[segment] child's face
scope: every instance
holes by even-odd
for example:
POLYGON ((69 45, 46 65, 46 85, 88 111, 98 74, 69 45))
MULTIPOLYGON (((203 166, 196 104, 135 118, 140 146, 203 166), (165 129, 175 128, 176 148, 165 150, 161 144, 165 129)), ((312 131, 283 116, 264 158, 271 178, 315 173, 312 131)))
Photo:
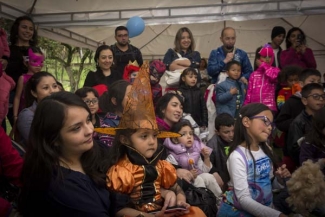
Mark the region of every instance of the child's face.
POLYGON ((182 77, 182 79, 185 83, 187 85, 191 87, 194 87, 197 83, 197 75, 193 74, 195 73, 192 73, 188 74, 182 77))
POLYGON ((268 57, 260 56, 260 60, 263 62, 270 64, 271 61, 271 57, 268 57))
POLYGON ((130 82, 133 83, 133 82, 138 75, 138 71, 135 71, 131 73, 129 77, 130 78, 130 82))
POLYGON ((192 129, 188 126, 184 126, 184 128, 183 126, 179 132, 178 133, 182 136, 177 138, 178 142, 188 148, 192 147, 193 146, 194 138, 194 133, 192 129))
POLYGON ((93 92, 88 92, 86 97, 81 99, 86 103, 90 110, 92 115, 93 115, 97 112, 99 108, 98 103, 98 99, 94 94, 93 92))
POLYGON ((272 131, 273 116, 271 111, 270 110, 266 110, 254 116, 254 119, 252 116, 251 118, 245 117, 242 119, 242 123, 246 128, 247 132, 251 137, 255 143, 266 142, 268 139, 272 131))
POLYGON ((290 87, 290 88, 295 84, 299 82, 299 80, 298 75, 290 75, 289 77, 288 75, 287 82, 288 87, 290 87))
POLYGON ((138 129, 135 133, 131 135, 131 146, 134 148, 142 155, 146 158, 151 158, 157 150, 158 145, 157 143, 157 139, 158 131, 149 129, 138 129))
POLYGON ((32 95, 37 99, 37 102, 39 102, 44 98, 47 96, 50 96, 52 93, 60 91, 57 84, 55 79, 51 76, 44 76, 39 82, 36 87, 36 91, 31 91, 32 95))
POLYGON ((313 83, 319 83, 320 85, 321 81, 321 77, 320 76, 312 75, 310 76, 305 79, 306 80, 299 83, 301 83, 301 87, 303 87, 308 84, 313 83))
POLYGON ((241 67, 239 65, 235 64, 233 64, 227 72, 227 73, 230 78, 234 80, 238 80, 240 78, 241 74, 241 67))
POLYGON ((233 141, 234 133, 234 126, 229 126, 231 127, 225 126, 220 126, 219 130, 216 130, 216 134, 221 137, 224 141, 228 142, 228 143, 233 141))
POLYGON ((37 53, 33 53, 33 55, 31 56, 29 56, 28 67, 29 65, 29 70, 33 72, 34 73, 40 72, 41 71, 43 66, 44 56, 41 54, 37 53))
POLYGON ((308 96, 304 97, 302 97, 302 103, 308 108, 312 111, 317 111, 322 108, 324 107, 325 103, 325 94, 323 90, 319 89, 315 89, 311 91, 311 92, 308 96))

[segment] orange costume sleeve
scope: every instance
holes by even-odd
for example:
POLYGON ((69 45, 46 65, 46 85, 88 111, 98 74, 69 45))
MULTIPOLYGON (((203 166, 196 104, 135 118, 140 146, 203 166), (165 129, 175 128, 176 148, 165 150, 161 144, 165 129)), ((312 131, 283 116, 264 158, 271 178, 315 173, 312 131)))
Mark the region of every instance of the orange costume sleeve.
POLYGON ((168 162, 165 160, 160 160, 157 164, 157 168, 160 174, 160 184, 162 188, 168 189, 174 185, 177 179, 176 171, 173 165, 168 162))
POLYGON ((126 194, 131 194, 134 187, 135 183, 134 177, 130 170, 126 169, 125 167, 118 164, 113 166, 112 166, 107 173, 106 176, 107 187, 111 190, 121 193, 126 194))

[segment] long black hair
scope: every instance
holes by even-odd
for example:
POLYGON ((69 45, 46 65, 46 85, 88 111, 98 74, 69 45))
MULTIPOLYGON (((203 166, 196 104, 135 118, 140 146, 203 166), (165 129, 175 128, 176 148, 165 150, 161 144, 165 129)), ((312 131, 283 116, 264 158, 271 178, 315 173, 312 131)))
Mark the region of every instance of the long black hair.
MULTIPOLYGON (((252 103, 242 107, 240 110, 240 117, 238 117, 235 123, 234 136, 233 142, 231 143, 229 151, 229 156, 240 144, 245 143, 248 151, 253 160, 254 166, 254 178, 255 176, 255 170, 256 164, 254 156, 252 155, 251 148, 252 142, 253 140, 249 134, 248 135, 247 128, 243 125, 242 120, 245 116, 246 117, 250 118, 264 111, 271 111, 267 106, 261 103, 252 103)), ((272 162, 274 167, 277 167, 277 161, 274 156, 271 149, 270 148, 267 144, 267 142, 260 142, 259 145, 265 154, 269 157, 272 162)))
MULTIPOLYGON (((23 185, 19 200, 19 211, 25 216, 36 210, 40 209, 40 204, 43 204, 51 181, 55 180, 58 184, 63 177, 62 167, 60 167, 60 162, 61 150, 60 146, 61 140, 61 135, 60 133, 66 119, 67 111, 68 107, 77 107, 85 109, 91 117, 90 111, 87 105, 83 102, 81 98, 72 93, 63 91, 54 93, 50 96, 46 97, 38 104, 31 127, 30 135, 25 157, 25 160, 22 172, 22 179, 23 185), (57 173, 56 180, 52 175, 57 173)), ((80 159, 82 167, 87 175, 99 186, 105 187, 105 171, 100 171, 101 157, 103 152, 100 151, 98 146, 94 144, 93 148, 83 153, 80 159)))
POLYGON ((10 41, 11 45, 15 45, 17 41, 18 37, 18 34, 20 22, 25 20, 29 21, 33 24, 34 30, 32 39, 29 42, 30 46, 36 46, 38 42, 37 30, 36 30, 34 21, 33 21, 31 17, 27 16, 21 16, 16 19, 13 24, 10 31, 10 41))
POLYGON ((127 81, 123 80, 119 80, 112 83, 109 88, 109 91, 104 92, 102 96, 100 96, 99 101, 99 107, 102 111, 103 113, 107 113, 109 112, 114 113, 119 112, 123 113, 123 107, 122 103, 125 96, 126 90, 129 85, 132 85, 127 81), (112 98, 115 98, 116 104, 112 103, 112 98))
POLYGON ((38 100, 32 95, 32 90, 33 92, 37 92, 37 87, 41 80, 45 77, 53 77, 53 78, 56 82, 56 79, 51 73, 44 71, 36 73, 28 80, 28 82, 26 83, 25 92, 25 107, 27 108, 31 106, 32 106, 33 102, 38 100))
POLYGON ((305 34, 301 29, 297 27, 292 27, 294 28, 291 28, 288 32, 286 36, 285 43, 286 41, 286 48, 289 49, 292 45, 291 41, 290 43, 290 38, 291 34, 295 31, 300 31, 301 36, 302 34, 301 44, 306 44, 306 38, 305 34))

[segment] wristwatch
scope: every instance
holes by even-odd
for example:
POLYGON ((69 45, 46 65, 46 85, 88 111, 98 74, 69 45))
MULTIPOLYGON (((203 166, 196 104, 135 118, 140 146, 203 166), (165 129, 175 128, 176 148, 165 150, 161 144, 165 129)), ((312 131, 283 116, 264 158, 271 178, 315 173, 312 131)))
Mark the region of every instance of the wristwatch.
POLYGON ((140 214, 135 217, 145 217, 143 213, 141 211, 140 214))

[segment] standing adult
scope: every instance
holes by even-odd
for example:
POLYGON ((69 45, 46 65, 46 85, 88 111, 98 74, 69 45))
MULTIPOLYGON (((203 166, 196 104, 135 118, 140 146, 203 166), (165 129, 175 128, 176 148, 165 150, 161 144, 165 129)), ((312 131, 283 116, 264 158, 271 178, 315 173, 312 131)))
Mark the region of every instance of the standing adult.
POLYGON ((305 33, 298 27, 294 27, 289 30, 287 35, 286 38, 286 50, 282 51, 281 54, 280 58, 281 62, 281 66, 284 67, 288 65, 295 65, 299 66, 303 68, 311 68, 316 69, 317 66, 312 50, 306 46, 306 37, 305 33))
POLYGON ((110 46, 106 45, 102 45, 97 48, 94 58, 94 59, 96 63, 96 70, 95 72, 91 71, 88 73, 84 83, 84 87, 94 87, 95 89, 100 85, 106 85, 106 87, 108 87, 115 81, 122 79, 122 74, 118 72, 114 66, 114 55, 112 50, 110 46))
MULTIPOLYGON (((13 24, 11 28, 10 35, 10 40, 11 44, 9 48, 10 48, 10 56, 8 60, 8 64, 6 69, 6 73, 17 83, 20 76, 28 71, 27 67, 24 63, 28 58, 28 49, 32 46, 37 46, 37 32, 35 28, 35 24, 31 18, 27 16, 21 16, 16 19, 13 24)), ((9 106, 9 110, 7 116, 12 126, 14 122, 13 113, 13 107, 9 106)), ((10 93, 9 104, 13 104, 16 88, 10 93)))
MULTIPOLYGON (((286 34, 286 30, 281 26, 276 26, 272 29, 271 38, 271 42, 269 42, 269 43, 273 49, 274 55, 274 60, 272 64, 273 67, 282 68, 280 62, 280 57, 282 50, 281 45, 283 42, 285 38, 286 34)), ((258 53, 262 47, 258 47, 258 52, 256 52, 254 63, 254 70, 257 70, 258 66, 259 65, 260 65, 258 53)))
POLYGON ((136 60, 140 68, 143 63, 142 55, 140 50, 134 46, 130 44, 128 29, 124 26, 118 26, 115 30, 115 35, 116 43, 113 45, 111 47, 113 51, 116 60, 115 62, 117 66, 117 70, 119 74, 120 73, 121 77, 122 77, 125 66, 129 63, 129 61, 133 62, 136 60))
POLYGON ((166 65, 166 69, 172 71, 179 69, 184 69, 190 67, 194 68, 199 69, 201 58, 199 51, 195 51, 195 43, 193 35, 189 28, 185 27, 183 27, 178 30, 174 42, 174 48, 169 48, 166 53, 164 57, 163 61, 166 65), (181 57, 183 57, 183 59, 181 60, 177 60, 181 57))
POLYGON ((241 81, 247 84, 250 75, 253 71, 253 69, 247 54, 246 52, 240 49, 235 47, 236 38, 236 34, 235 30, 231 27, 226 27, 222 30, 220 39, 223 45, 216 49, 211 51, 208 62, 208 67, 207 69, 209 74, 212 78, 212 83, 222 82, 226 77, 226 64, 232 60, 236 60, 236 61, 240 62, 242 72, 241 77, 241 81))

